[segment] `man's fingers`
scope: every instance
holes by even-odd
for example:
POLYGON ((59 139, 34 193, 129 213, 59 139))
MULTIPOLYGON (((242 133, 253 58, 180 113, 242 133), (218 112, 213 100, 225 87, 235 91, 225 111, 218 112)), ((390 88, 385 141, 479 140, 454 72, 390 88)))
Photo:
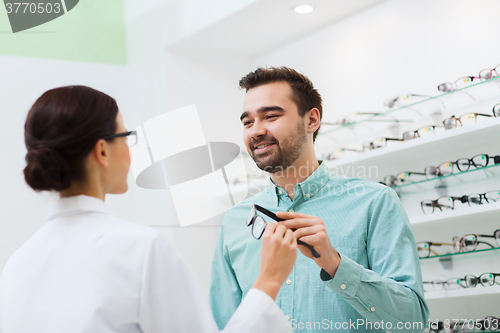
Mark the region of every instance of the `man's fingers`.
POLYGON ((263 237, 270 237, 274 232, 278 225, 276 224, 278 223, 270 223, 268 224, 267 224, 264 232, 263 237))
POLYGON ((300 213, 292 212, 276 212, 276 215, 281 218, 285 219, 302 218, 300 217, 309 218, 315 218, 315 216, 300 213))
POLYGON ((317 225, 314 226, 301 228, 294 231, 294 235, 297 239, 301 239, 302 237, 310 235, 314 235, 318 233, 323 231, 325 229, 321 226, 317 225))
POLYGON ((285 242, 286 243, 293 244, 295 240, 296 243, 296 239, 293 232, 289 229, 287 229, 284 236, 285 242))
POLYGON ((280 222, 280 224, 284 224, 287 228, 293 229, 304 228, 302 227, 307 227, 319 224, 323 224, 320 219, 314 218, 313 219, 309 218, 295 218, 291 219, 280 222))

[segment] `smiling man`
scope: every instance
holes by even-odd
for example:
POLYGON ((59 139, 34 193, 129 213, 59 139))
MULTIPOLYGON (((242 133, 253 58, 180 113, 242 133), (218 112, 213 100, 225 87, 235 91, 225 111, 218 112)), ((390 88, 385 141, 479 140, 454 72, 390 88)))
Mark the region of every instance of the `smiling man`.
POLYGON ((423 286, 415 242, 407 216, 396 194, 388 187, 361 179, 347 178, 331 173, 325 165, 316 159, 314 142, 318 133, 322 116, 322 99, 310 80, 293 69, 283 67, 266 69, 260 68, 240 80, 240 87, 247 91, 241 116, 245 146, 258 167, 270 174, 269 188, 242 202, 226 213, 212 264, 210 299, 213 312, 219 327, 223 328, 258 275, 260 242, 253 237, 245 222, 252 206, 256 204, 276 213, 287 227, 294 230, 295 237, 312 246, 320 256, 313 257, 310 247, 299 245, 301 252, 291 273, 276 300, 297 332, 325 332, 331 330, 346 332, 422 332, 428 317, 428 309, 423 296, 423 286))

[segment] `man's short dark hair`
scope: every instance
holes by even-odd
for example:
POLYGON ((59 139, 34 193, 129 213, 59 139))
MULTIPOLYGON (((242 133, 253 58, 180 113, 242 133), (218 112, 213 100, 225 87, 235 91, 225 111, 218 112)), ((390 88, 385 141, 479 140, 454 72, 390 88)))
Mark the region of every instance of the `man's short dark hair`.
MULTIPOLYGON (((296 104, 300 116, 304 117, 306 113, 313 108, 317 108, 319 111, 321 121, 322 117, 322 97, 314 87, 310 79, 291 68, 285 67, 271 67, 269 68, 260 68, 248 74, 239 81, 240 88, 248 90, 262 85, 277 82, 287 82, 292 89, 293 93, 291 97, 296 104)), ((318 134, 320 127, 313 133, 313 142, 314 142, 318 134)))

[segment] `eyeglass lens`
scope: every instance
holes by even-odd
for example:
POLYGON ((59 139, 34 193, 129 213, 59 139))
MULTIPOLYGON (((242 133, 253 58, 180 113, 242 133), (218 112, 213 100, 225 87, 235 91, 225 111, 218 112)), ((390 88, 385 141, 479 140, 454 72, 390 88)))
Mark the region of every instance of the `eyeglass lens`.
POLYGON ((256 210, 255 206, 252 206, 251 210, 250 208, 250 212, 247 219, 246 224, 248 227, 251 223, 252 224, 253 219, 256 215, 256 210))
POLYGON ((136 133, 131 133, 130 135, 126 136, 126 142, 129 147, 131 147, 137 144, 137 137, 136 133))
POLYGON ((256 239, 260 239, 262 236, 265 230, 267 224, 262 217, 258 216, 255 216, 252 227, 252 234, 256 239))
POLYGON ((500 103, 498 104, 496 104, 493 108, 493 115, 496 117, 500 117, 500 103))

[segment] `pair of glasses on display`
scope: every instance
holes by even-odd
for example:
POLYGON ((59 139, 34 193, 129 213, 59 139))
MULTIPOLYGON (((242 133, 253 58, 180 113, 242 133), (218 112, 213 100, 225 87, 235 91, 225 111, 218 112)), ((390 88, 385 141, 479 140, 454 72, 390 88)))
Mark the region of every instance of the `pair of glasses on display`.
POLYGON ((424 332, 433 333, 449 333, 472 332, 481 331, 483 332, 487 330, 492 331, 497 331, 500 327, 500 319, 493 316, 488 316, 484 319, 475 321, 474 320, 462 321, 450 321, 450 320, 434 322, 430 322, 424 332))
POLYGON ((368 150, 372 150, 377 148, 381 148, 386 146, 388 141, 406 141, 417 138, 424 137, 428 136, 430 134, 434 134, 443 130, 444 132, 444 127, 437 125, 430 125, 414 130, 407 131, 403 133, 402 138, 396 138, 380 137, 376 139, 371 142, 363 143, 363 151, 368 150))
MULTIPOLYGON (((274 220, 278 222, 285 221, 285 219, 281 219, 272 212, 256 204, 254 204, 249 214, 245 225, 253 227, 251 229, 253 237, 259 240, 262 236, 265 230, 267 223, 262 216, 259 215, 258 212, 262 213, 274 220)), ((320 254, 314 249, 314 247, 300 240, 297 240, 297 244, 306 246, 310 249, 314 258, 319 258, 320 254)))
POLYGON ((443 120, 443 125, 445 130, 454 129, 459 125, 463 127, 468 125, 477 123, 478 116, 485 117, 498 117, 500 113, 500 104, 496 104, 493 109, 493 114, 473 113, 468 113, 464 114, 459 117, 453 115, 450 117, 443 120))
POLYGON ((490 165, 500 164, 500 155, 492 156, 485 154, 480 154, 470 158, 460 158, 454 162, 452 161, 443 162, 437 166, 429 166, 425 167, 424 172, 416 172, 408 171, 399 173, 395 176, 391 175, 385 176, 381 183, 387 186, 391 187, 420 181, 453 174, 455 168, 460 172, 464 172, 468 171, 472 168, 480 169, 490 165))
POLYGON ((433 247, 449 246, 453 248, 454 253, 460 253, 471 252, 476 251, 480 244, 484 244, 492 248, 500 247, 500 229, 496 229, 491 235, 481 234, 468 234, 460 238, 456 236, 452 238, 452 243, 428 242, 419 242, 416 244, 418 252, 419 258, 428 258, 432 256, 438 256, 441 255, 431 248, 433 247), (479 238, 494 238, 496 243, 496 247, 489 243, 488 242, 480 241, 479 238))
POLYGON ((483 193, 477 193, 468 195, 464 195, 460 197, 448 196, 443 196, 435 200, 425 200, 421 201, 421 207, 424 214, 431 214, 435 212, 437 207, 441 212, 455 209, 455 200, 460 202, 463 204, 468 202, 469 206, 481 205, 485 203, 493 203, 500 202, 500 191, 496 191, 490 191, 483 193))
POLYGON ((400 104, 409 100, 413 97, 422 97, 427 98, 432 97, 427 95, 411 94, 407 94, 405 95, 397 96, 397 97, 385 100, 383 104, 387 107, 390 108, 394 108, 392 107, 402 105, 400 104))
POLYGON ((438 90, 442 92, 448 92, 452 91, 469 86, 474 83, 482 82, 490 79, 497 76, 500 76, 500 65, 498 65, 493 69, 484 69, 479 72, 479 76, 468 76, 462 77, 458 79, 453 83, 449 82, 443 83, 438 85, 438 90))
POLYGON ((137 144, 138 141, 137 136, 137 132, 135 131, 127 131, 129 132, 120 133, 107 136, 103 137, 104 140, 111 140, 115 138, 122 137, 126 137, 126 142, 129 147, 131 147, 137 144))
POLYGON ((495 285, 500 285, 500 280, 496 277, 500 277, 500 273, 495 273, 487 272, 489 273, 484 273, 477 277, 473 275, 467 275, 462 278, 452 278, 445 281, 441 281, 437 280, 430 282, 424 281, 423 283, 432 287, 432 290, 438 291, 446 289, 447 290, 454 290, 464 288, 475 288, 479 284, 485 287, 490 287, 495 285))

